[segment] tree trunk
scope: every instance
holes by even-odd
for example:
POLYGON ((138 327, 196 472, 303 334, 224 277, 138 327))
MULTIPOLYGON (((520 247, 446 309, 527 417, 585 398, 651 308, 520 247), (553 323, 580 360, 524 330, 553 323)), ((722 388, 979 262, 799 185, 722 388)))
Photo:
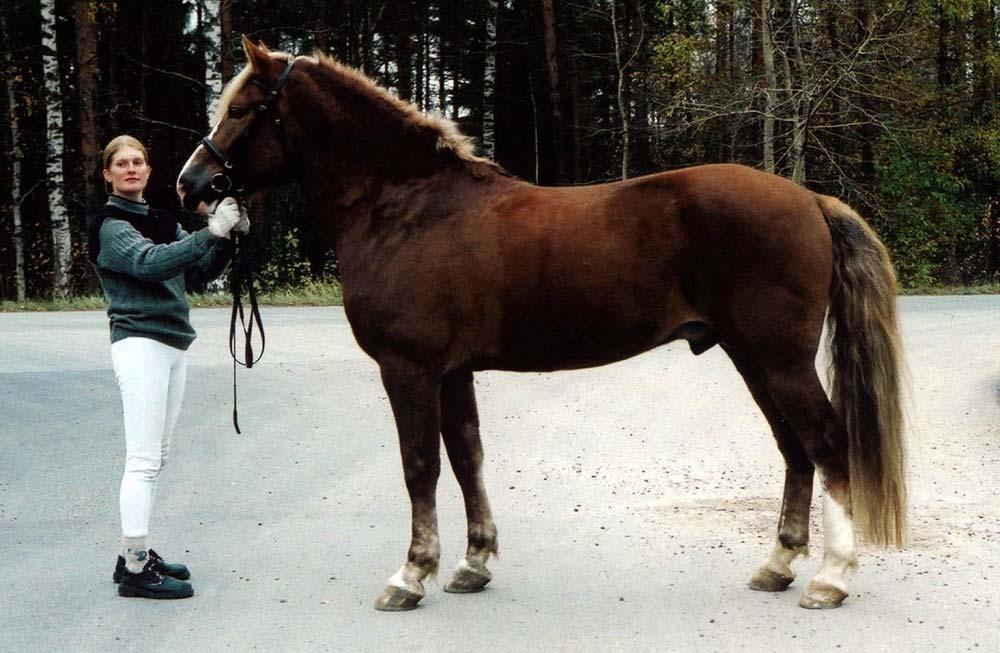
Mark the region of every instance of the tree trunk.
POLYGON ((544 43, 549 85, 549 90, 554 140, 554 153, 557 175, 557 182, 564 182, 566 178, 566 172, 561 109, 561 104, 555 24, 553 0, 541 0, 544 31, 544 43))
POLYGON ((395 40, 395 58, 397 78, 397 94, 402 100, 410 101, 412 97, 412 51, 411 36, 413 32, 413 15, 409 0, 392 0, 392 23, 395 40))
POLYGON ((431 36, 426 30, 424 34, 423 53, 423 63, 424 97, 425 109, 429 111, 432 106, 432 91, 431 80, 433 76, 432 71, 431 40, 431 36))
MULTIPOLYGON (((23 154, 17 111, 19 104, 16 100, 14 89, 14 81, 18 76, 15 71, 9 46, 3 49, 4 59, 4 77, 8 104, 11 148, 10 158, 11 162, 11 204, 15 253, 16 294, 18 303, 24 303, 26 296, 24 245, 21 212, 21 163, 23 154)), ((4 15, 0 12, 0 42, 9 43, 4 15)))
POLYGON ((362 28, 360 39, 360 64, 363 73, 372 76, 375 74, 374 51, 374 37, 376 20, 369 8, 363 9, 362 28))
POLYGON ((220 62, 221 45, 220 0, 202 0, 203 9, 202 16, 202 32, 205 42, 204 59, 206 88, 205 86, 208 127, 210 130, 214 119, 214 115, 221 95, 223 84, 220 62))
POLYGON ((140 118, 144 118, 149 114, 147 113, 148 97, 146 85, 150 61, 149 54, 149 46, 150 36, 149 21, 150 9, 148 3, 142 2, 140 5, 140 32, 136 37, 140 42, 139 96, 138 114, 140 118))
POLYGON ((626 80, 626 64, 622 59, 620 40, 618 31, 617 18, 616 0, 611 0, 611 24, 613 36, 615 62, 618 73, 617 86, 617 102, 622 135, 621 140, 621 180, 628 179, 629 151, 629 117, 624 97, 626 80))
POLYGON ((974 51, 972 105, 978 120, 984 124, 991 122, 995 118, 994 111, 997 100, 997 74, 995 68, 997 53, 996 16, 996 0, 983 1, 975 10, 973 20, 973 45, 974 51))
POLYGON ((220 49, 219 56, 221 77, 223 84, 227 82, 234 76, 235 62, 233 50, 232 46, 233 42, 232 32, 233 28, 233 11, 232 6, 233 0, 220 0, 219 5, 220 39, 220 49))
POLYGON ((944 90, 951 86, 952 81, 950 57, 948 47, 948 36, 951 30, 951 20, 944 7, 944 3, 940 0, 937 2, 938 24, 938 43, 936 60, 937 66, 937 80, 939 89, 944 90))
POLYGON ((793 126, 792 140, 789 151, 789 157, 792 170, 791 180, 800 184, 804 183, 806 175, 806 161, 805 157, 808 132, 809 100, 806 91, 805 67, 799 38, 799 18, 796 0, 792 0, 790 4, 789 27, 791 33, 790 41, 783 50, 779 50, 782 58, 787 103, 790 107, 793 126), (792 64, 794 59, 794 73, 792 64))
POLYGON ((50 220, 53 243, 54 297, 64 299, 69 297, 70 289, 71 242, 68 215, 63 194, 64 184, 63 170, 64 142, 61 95, 56 34, 55 0, 41 0, 40 7, 42 22, 42 46, 47 125, 47 153, 46 176, 48 191, 50 220))
POLYGON ((328 20, 327 18, 329 9, 327 2, 319 2, 315 7, 314 27, 313 30, 316 49, 325 53, 329 53, 329 31, 327 26, 328 20))
POLYGON ((538 184, 540 180, 540 163, 541 157, 539 135, 539 120, 537 103, 535 97, 533 78, 529 69, 528 75, 529 95, 531 101, 532 111, 532 115, 534 155, 534 183, 538 184))
POLYGON ((761 38, 762 56, 766 82, 765 95, 765 108, 763 126, 763 163, 765 171, 775 173, 774 142, 775 116, 777 83, 774 60, 774 56, 771 13, 770 8, 771 0, 761 0, 762 34, 761 38))
POLYGON ((445 62, 445 57, 441 49, 439 40, 439 47, 437 59, 438 68, 437 73, 437 110, 442 116, 446 115, 447 107, 446 84, 447 72, 445 62))
POLYGON ((570 170, 571 180, 577 182, 584 178, 582 159, 580 122, 582 113, 579 69, 576 57, 570 57, 568 64, 569 81, 571 97, 571 112, 569 128, 570 145, 572 158, 570 170))
POLYGON ((425 46, 427 38, 427 14, 428 8, 425 3, 416 3, 414 8, 415 12, 414 26, 416 31, 414 44, 415 48, 413 66, 413 103, 423 111, 427 109, 426 97, 424 92, 425 88, 424 76, 425 72, 425 46))
POLYGON ((801 45, 799 15, 797 2, 793 0, 792 5, 791 25, 792 37, 792 48, 799 80, 797 84, 800 88, 797 100, 793 82, 794 76, 786 53, 784 58, 786 70, 786 90, 794 111, 793 138, 790 157, 792 162, 792 181, 803 186, 806 180, 806 147, 808 136, 808 129, 811 105, 809 96, 805 89, 806 84, 805 73, 806 68, 801 45))
POLYGON ((486 39, 485 46, 486 56, 484 68, 483 99, 483 137, 482 142, 483 156, 491 160, 495 157, 494 123, 496 60, 496 53, 498 6, 498 0, 488 0, 488 10, 486 18, 486 39))
POLYGON ((86 205, 91 208, 99 206, 102 193, 98 180, 101 166, 101 156, 97 133, 95 91, 98 80, 97 57, 97 36, 96 19, 97 6, 95 0, 74 0, 74 12, 76 32, 77 62, 80 108, 81 151, 86 205))
MULTIPOLYGON (((974 122, 983 129, 989 129, 997 117, 998 85, 998 73, 994 71, 997 56, 996 13, 996 0, 983 2, 975 8, 973 18, 973 63, 972 116, 974 122)), ((985 272, 989 280, 996 281, 1000 272, 1000 188, 997 183, 997 174, 991 172, 991 166, 976 166, 980 170, 976 184, 980 202, 983 206, 982 228, 985 232, 985 272)))
POLYGON ((716 81, 730 80, 730 63, 732 21, 733 8, 730 0, 716 0, 716 37, 715 50, 716 62, 715 75, 716 81))
POLYGON ((751 74, 755 82, 758 80, 763 73, 763 56, 762 43, 763 23, 762 19, 763 13, 762 0, 751 0, 751 9, 752 13, 751 22, 751 74))

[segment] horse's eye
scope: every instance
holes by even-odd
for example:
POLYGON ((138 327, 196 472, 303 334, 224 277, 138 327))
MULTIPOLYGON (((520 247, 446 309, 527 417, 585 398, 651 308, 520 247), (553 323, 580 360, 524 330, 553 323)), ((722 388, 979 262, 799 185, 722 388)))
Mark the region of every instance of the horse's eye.
POLYGON ((247 113, 247 109, 242 107, 230 106, 228 109, 228 116, 231 118, 238 119, 244 117, 247 113))

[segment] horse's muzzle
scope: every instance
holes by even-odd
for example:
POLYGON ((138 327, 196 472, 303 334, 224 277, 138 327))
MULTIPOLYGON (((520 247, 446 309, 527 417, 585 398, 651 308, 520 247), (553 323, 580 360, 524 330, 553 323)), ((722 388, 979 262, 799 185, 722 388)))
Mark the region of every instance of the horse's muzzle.
POLYGON ((220 196, 221 192, 217 186, 224 185, 216 182, 215 176, 211 177, 204 175, 191 175, 185 174, 177 182, 177 192, 185 209, 192 212, 197 212, 197 208, 202 202, 209 203, 220 196))

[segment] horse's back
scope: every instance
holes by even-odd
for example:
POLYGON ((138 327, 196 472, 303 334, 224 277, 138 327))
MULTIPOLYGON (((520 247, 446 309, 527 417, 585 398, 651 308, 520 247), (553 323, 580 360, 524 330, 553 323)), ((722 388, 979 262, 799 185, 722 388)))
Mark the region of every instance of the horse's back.
POLYGON ((829 235, 812 194, 785 179, 740 166, 720 165, 691 168, 593 186, 549 188, 526 185, 513 188, 490 205, 487 219, 501 235, 494 253, 503 357, 488 364, 530 369, 598 364, 626 357, 684 335, 685 325, 727 325, 738 311, 748 309, 747 298, 825 293, 829 282, 829 235))

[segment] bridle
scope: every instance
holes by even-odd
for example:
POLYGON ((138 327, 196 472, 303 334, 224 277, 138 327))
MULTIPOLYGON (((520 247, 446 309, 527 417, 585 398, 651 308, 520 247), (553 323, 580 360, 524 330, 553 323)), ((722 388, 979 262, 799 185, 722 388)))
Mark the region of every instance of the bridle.
MULTIPOLYGON (((223 168, 223 171, 215 174, 210 181, 211 189, 224 196, 230 194, 239 197, 245 192, 245 186, 236 182, 239 178, 235 162, 231 156, 214 142, 209 135, 201 139, 200 143, 223 168)), ((248 81, 261 87, 266 93, 265 97, 253 110, 258 119, 253 121, 230 146, 231 148, 241 141, 248 137, 253 127, 259 123, 261 117, 267 115, 275 105, 278 95, 287 81, 294 64, 294 58, 289 58, 286 66, 275 82, 273 86, 268 86, 255 75, 250 77, 248 81)), ((274 115, 273 123, 280 132, 281 128, 280 116, 274 115)))
MULTIPOLYGON (((252 250, 246 252, 241 245, 241 240, 235 232, 231 232, 234 248, 231 282, 233 303, 230 321, 229 347, 233 362, 233 424, 237 434, 241 433, 238 421, 236 379, 237 364, 250 369, 263 355, 266 341, 253 282, 253 269, 252 250), (243 361, 237 355, 237 316, 244 336, 243 361), (260 353, 255 357, 252 344, 254 322, 258 326, 261 343, 260 353), (242 296, 245 283, 251 310, 249 324, 245 320, 242 296)), ((244 184, 240 183, 237 167, 233 158, 213 141, 209 135, 201 139, 200 143, 224 169, 213 176, 209 186, 222 197, 233 196, 242 204, 246 189, 244 184)), ((266 96, 253 110, 257 118, 231 143, 230 148, 248 137, 253 128, 273 109, 279 93, 288 79, 294 63, 294 58, 289 58, 288 63, 273 85, 269 86, 254 75, 248 81, 265 89, 266 96)), ((279 137, 284 146, 280 117, 275 115, 272 121, 279 132, 279 137)))

